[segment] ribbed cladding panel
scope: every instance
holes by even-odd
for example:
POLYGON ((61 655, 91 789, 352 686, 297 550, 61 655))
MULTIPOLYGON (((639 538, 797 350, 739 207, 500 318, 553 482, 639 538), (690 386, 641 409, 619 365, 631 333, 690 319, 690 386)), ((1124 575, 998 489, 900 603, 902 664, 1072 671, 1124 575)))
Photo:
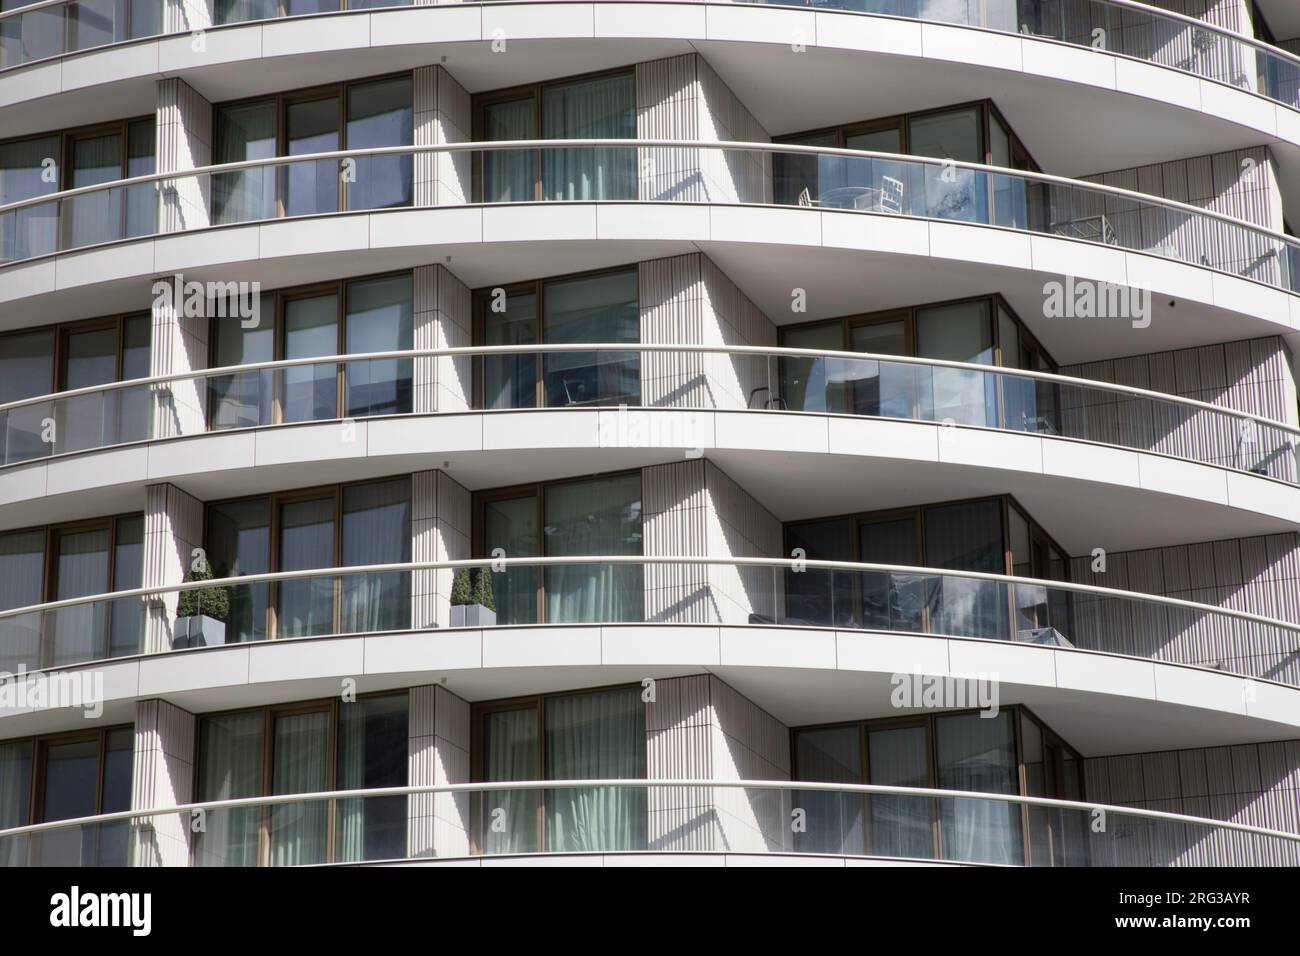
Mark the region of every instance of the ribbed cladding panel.
MULTIPOLYGON (((712 779, 710 675, 656 680, 654 700, 646 702, 647 760, 647 777, 663 779, 712 779)), ((681 788, 655 788, 648 795, 648 844, 651 849, 683 852, 721 850, 717 817, 713 804, 711 788, 681 788)))
MULTIPOLYGON (((441 685, 423 685, 409 688, 408 736, 408 780, 410 786, 438 786, 470 782, 470 705, 441 685)), ((469 794, 413 794, 408 797, 408 857, 455 857, 468 855, 471 820, 469 794)))
MULTIPOLYGON (((194 715, 165 701, 153 699, 136 702, 131 810, 139 810, 168 807, 193 802, 196 724, 194 715)), ((173 813, 139 820, 133 852, 133 866, 184 866, 189 862, 189 820, 173 813)))
MULTIPOLYGON (((722 151, 715 149, 702 151, 701 162, 706 199, 717 202, 771 203, 772 199, 771 155, 763 152, 722 151)), ((703 57, 696 54, 700 139, 706 141, 770 142, 770 136, 744 104, 726 85, 703 57)))
MULTIPOLYGON (((1273 284, 1281 281, 1275 242, 1214 221, 1200 221, 1156 207, 1140 211, 1132 201, 1110 197, 1077 195, 1074 191, 1055 186, 1049 190, 1054 202, 1052 220, 1058 223, 1104 215, 1121 245, 1179 257, 1273 284)), ((1263 146, 1084 176, 1081 180, 1147 193, 1238 218, 1275 231, 1284 231, 1281 194, 1271 151, 1263 146)))
MULTIPOLYGON (((1244 426, 1237 420, 1176 406, 1133 400, 1117 393, 1068 387, 1062 390, 1062 424, 1065 435, 1119 444, 1231 467, 1262 467, 1268 475, 1288 481, 1297 479, 1296 456, 1289 446, 1291 434, 1276 428, 1244 426)), ((1061 374, 1158 391, 1267 417, 1296 426, 1296 390, 1289 350, 1280 336, 1254 339, 1061 367, 1061 374)))
MULTIPOLYGON (((696 67, 697 53, 637 63, 634 71, 637 137, 643 139, 670 139, 695 140, 700 138, 699 115, 701 95, 696 67)), ((638 148, 638 198, 643 200, 683 201, 696 202, 704 200, 700 150, 688 148, 656 148, 638 148)))
MULTIPOLYGON (((1137 552, 1108 553, 1106 573, 1093 573, 1090 555, 1072 559, 1071 580, 1078 582, 1173 597, 1300 623, 1300 534, 1284 534, 1173 546, 1137 552)), ((1130 608, 1080 595, 1075 617, 1081 622, 1075 635, 1082 647, 1105 636, 1105 646, 1164 661, 1215 667, 1292 684, 1300 684, 1300 667, 1289 632, 1156 606, 1130 608)))
MULTIPOLYGON (((471 557, 470 491, 441 471, 430 470, 414 473, 411 477, 411 508, 412 560, 416 562, 463 560, 471 557)), ((451 586, 454 574, 450 569, 421 569, 412 572, 411 598, 412 604, 411 618, 413 628, 448 626, 451 586)))
MULTIPOLYGON (((182 583, 192 563, 194 550, 203 546, 204 507, 202 502, 175 486, 168 484, 147 485, 144 524, 142 587, 163 587, 182 583)), ((146 602, 146 629, 143 652, 158 653, 171 649, 179 595, 176 591, 160 593, 146 602)))
MULTIPOLYGON (((1289 741, 1088 758, 1084 761, 1088 800, 1136 808, 1162 810, 1300 833, 1300 741, 1289 741)), ((1227 861, 1236 865, 1295 865, 1300 862, 1300 847, 1278 847, 1276 842, 1238 833, 1196 834, 1189 828, 1190 841, 1182 839, 1183 828, 1134 820, 1111 820, 1107 829, 1122 828, 1124 839, 1114 839, 1115 833, 1093 836, 1093 864, 1192 865, 1227 861)))
MULTIPOLYGON (((418 146, 469 142, 472 118, 469 94, 443 66, 431 65, 417 68, 413 72, 413 143, 418 146)), ((421 206, 463 204, 471 200, 472 154, 465 152, 449 153, 418 153, 414 159, 414 205, 421 206)))
MULTIPOLYGON (((466 286, 442 265, 417 266, 413 271, 413 347, 417 350, 469 347, 472 343, 472 295, 466 286)), ((413 409, 418 414, 463 411, 469 409, 472 396, 473 361, 469 356, 443 357, 417 357, 413 363, 413 409)))
MULTIPOLYGON (((677 555, 702 556, 708 554, 707 503, 703 458, 642 468, 643 549, 646 555, 677 555)), ((708 568, 704 565, 651 565, 644 569, 644 607, 647 621, 683 623, 718 623, 720 615, 710 591, 708 568)))
MULTIPOLYGON (((155 159, 157 171, 161 173, 180 172, 211 165, 213 158, 211 135, 213 120, 211 104, 183 80, 174 77, 158 80, 155 125, 155 159)), ((165 180, 161 183, 162 201, 159 226, 164 233, 205 227, 210 224, 210 178, 165 180)))
POLYGON ((163 0, 163 34, 191 32, 205 29, 213 25, 212 3, 208 0, 163 0))

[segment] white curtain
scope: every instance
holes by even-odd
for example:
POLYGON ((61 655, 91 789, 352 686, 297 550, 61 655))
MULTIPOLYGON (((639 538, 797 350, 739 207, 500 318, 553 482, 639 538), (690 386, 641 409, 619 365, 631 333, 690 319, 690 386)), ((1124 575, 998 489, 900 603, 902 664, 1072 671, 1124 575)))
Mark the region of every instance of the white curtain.
MULTIPOLYGON (((900 795, 877 795, 870 798, 871 818, 871 850, 872 854, 914 858, 929 858, 935 855, 930 819, 930 799, 900 795)), ((868 735, 869 782, 877 785, 928 787, 927 735, 924 726, 871 730, 868 735)))
MULTIPOLYGON (((410 488, 408 478, 346 488, 343 497, 342 566, 409 562, 411 553, 410 488)), ((391 630, 409 626, 410 573, 405 571, 345 576, 342 581, 341 631, 345 633, 391 630)))
MULTIPOLYGON (((261 793, 263 715, 261 710, 203 718, 200 724, 200 763, 199 800, 214 801, 256 796, 261 793)), ((261 809, 254 807, 211 811, 206 816, 206 830, 197 838, 196 864, 203 866, 255 866, 258 862, 261 809)))
MULTIPOLYGON (((553 485, 546 489, 546 555, 554 556, 638 555, 642 553, 640 475, 630 475, 553 485)), ((547 621, 553 623, 640 622, 643 618, 643 568, 639 565, 590 564, 548 567, 545 572, 547 621)))
MULTIPOLYGON (((285 503, 281 509, 280 571, 303 570, 331 565, 334 552, 334 499, 332 497, 285 503)), ((278 586, 278 636, 291 637, 329 634, 333 629, 333 604, 334 580, 328 576, 282 581, 278 586)))
MULTIPOLYGON (((328 716, 326 711, 278 716, 275 720, 272 794, 283 794, 316 792, 328 789, 327 767, 328 755, 328 716)), ((318 801, 283 804, 272 806, 269 816, 271 855, 271 864, 277 867, 325 863, 328 802, 318 801)))
MULTIPOLYGON (((58 137, 41 137, 0 144, 0 205, 53 193, 59 190, 58 178, 49 176, 47 160, 58 162, 60 154, 58 137)), ((0 218, 0 261, 43 255, 54 252, 57 245, 58 204, 52 203, 23 209, 0 218)), ((16 26, 27 26, 30 18, 43 16, 39 13, 21 18, 21 25, 11 21, 0 29, 6 31, 16 26)), ((59 18, 57 9, 45 12, 58 27, 59 18)))
MULTIPOLYGON (((65 232, 67 247, 74 248, 121 238, 122 228, 123 191, 119 189, 103 189, 64 202, 63 213, 66 221, 65 232)), ((113 182, 123 177, 121 137, 118 133, 74 141, 70 189, 113 182)))
MULTIPOLYGON (((31 780, 31 742, 22 741, 12 743, 0 744, 0 830, 21 826, 27 823, 28 802, 31 780)), ((27 836, 17 836, 0 839, 0 866, 21 866, 26 860, 27 836)))
MULTIPOLYGON (((522 202, 535 200, 534 174, 535 160, 532 150, 498 150, 484 152, 482 162, 483 178, 482 193, 484 202, 522 202)), ((489 105, 484 109, 485 141, 507 141, 534 139, 534 102, 531 98, 489 105)))
MULTIPOLYGON (((542 100, 542 139, 635 138, 635 102, 633 76, 626 73, 545 89, 542 100)), ((636 199, 635 149, 572 148, 542 150, 543 194, 546 200, 589 200, 636 199)))
MULTIPOLYGON (((495 711, 485 717, 485 779, 489 781, 518 781, 535 780, 539 777, 537 710, 531 707, 517 710, 495 711)), ((493 854, 532 852, 538 850, 537 813, 540 795, 532 790, 484 791, 480 816, 485 853, 493 854)))
MULTIPOLYGON (((365 700, 343 705, 340 712, 337 741, 338 790, 360 789, 366 787, 365 774, 366 711, 365 700)), ((336 862, 355 862, 364 859, 365 817, 365 798, 338 801, 336 814, 336 862)))
MULTIPOLYGON (((103 593, 108 590, 109 536, 107 528, 62 534, 57 539, 57 584, 55 599, 60 600, 103 593)), ((109 602, 98 601, 54 610, 53 644, 49 663, 55 667, 94 659, 105 656, 109 602)))
MULTIPOLYGON (((43 596, 44 534, 38 530, 0 535, 0 610, 41 604, 43 596)), ((40 666, 42 614, 36 613, 14 618, 0 619, 0 669, 13 673, 21 667, 34 669, 40 666)))
MULTIPOLYGON (((646 766, 645 709, 637 687, 586 694, 563 695, 548 699, 546 717, 546 779, 644 779, 646 766)), ((586 788, 549 790, 546 796, 546 850, 572 852, 595 852, 644 849, 647 841, 647 795, 644 788, 586 788)))
MULTIPOLYGON (((936 721, 938 784, 941 789, 1013 794, 1018 792, 1016 756, 1010 711, 1002 711, 996 718, 985 718, 976 712, 940 718, 936 721)), ((940 800, 944 858, 952 860, 1012 865, 1023 864, 1019 806, 1005 801, 953 798, 940 800)))

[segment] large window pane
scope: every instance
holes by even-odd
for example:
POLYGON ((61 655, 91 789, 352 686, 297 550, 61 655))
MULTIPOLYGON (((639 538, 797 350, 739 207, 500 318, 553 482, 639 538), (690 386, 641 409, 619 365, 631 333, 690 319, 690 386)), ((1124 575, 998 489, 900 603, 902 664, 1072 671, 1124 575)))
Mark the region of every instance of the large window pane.
MULTIPOLYGON (((987 300, 921 309, 916 314, 918 356, 924 358, 988 365, 994 365, 993 340, 989 304, 987 300)), ((974 370, 936 368, 931 371, 932 390, 930 396, 922 396, 928 414, 936 421, 970 425, 993 425, 997 424, 996 377, 974 370)))
MULTIPOLYGON (((488 150, 482 154, 482 194, 484 202, 522 202, 535 200, 535 152, 531 150, 488 150)), ((489 104, 483 108, 484 141, 514 141, 536 139, 535 114, 535 101, 530 97, 512 101, 489 104)))
MULTIPOLYGON (((545 553, 549 556, 640 555, 642 551, 640 475, 636 474, 552 485, 545 489, 545 553)), ((642 620, 643 573, 640 565, 589 564, 546 568, 545 581, 547 621, 553 623, 638 622, 642 620)))
MULTIPOLYGON (((399 77, 377 82, 352 86, 348 91, 346 140, 348 149, 357 149, 411 145, 413 140, 412 87, 410 77, 399 77)), ((411 205, 413 191, 413 155, 356 158, 355 180, 347 183, 348 209, 372 209, 411 205)))
MULTIPOLYGON (((818 203, 822 189, 830 190, 842 184, 842 163, 838 158, 796 153, 774 153, 772 157, 775 201, 780 204, 812 206, 818 203)), ((830 132, 784 141, 793 145, 827 148, 834 148, 839 144, 835 132, 830 132)))
MULTIPOLYGON (((269 504, 265 498, 243 501, 213 504, 208 507, 207 537, 207 555, 214 578, 222 578, 266 573, 270 566, 270 535, 269 504)), ((267 618, 268 584, 260 583, 228 588, 229 608, 225 637, 227 643, 261 640, 266 638, 267 618)))
MULTIPOLYGON (((99 813, 107 814, 131 809, 134 733, 131 727, 115 729, 106 734, 99 813)), ((94 825, 85 829, 93 832, 95 865, 103 866, 126 866, 129 861, 131 821, 124 820, 94 825)))
MULTIPOLYGON (((543 333, 546 344, 622 342, 635 343, 639 341, 639 314, 636 270, 618 272, 548 283, 544 295, 543 333)), ((609 404, 638 404, 640 399, 639 357, 635 352, 578 352, 574 353, 547 353, 543 360, 547 406, 609 404)))
MULTIPOLYGON (((116 401, 120 392, 99 392, 61 400, 57 405, 57 451, 69 452, 98 447, 116 438, 116 401)), ((118 330, 115 324, 101 328, 70 332, 65 336, 61 388, 70 390, 110 383, 117 379, 118 363, 118 330)))
MULTIPOLYGON (((154 234, 157 222, 156 184, 144 183, 126 188, 126 237, 136 237, 154 234)), ((127 177, 131 178, 153 174, 156 170, 155 145, 155 124, 152 119, 133 123, 128 126, 127 177)))
MULTIPOLYGON (((830 388, 828 362, 826 358, 786 356, 780 359, 781 403, 790 410, 815 412, 847 410, 838 406, 839 394, 830 388)), ((788 348, 827 351, 840 351, 843 347, 843 332, 841 322, 835 321, 784 331, 782 339, 783 346, 788 348)))
MULTIPOLYGON (((927 566, 997 574, 1006 574, 1002 521, 1002 503, 997 499, 930 507, 925 510, 925 553, 927 566)), ((930 630, 943 634, 1004 639, 1007 635, 1006 588, 997 582, 948 576, 933 582, 930 592, 930 630)))
MULTIPOLYGON (((249 372, 208 378, 208 411, 210 427, 214 429, 255 426, 270 423, 272 419, 274 371, 249 372)), ((247 328, 236 318, 218 318, 211 323, 215 340, 215 367, 226 367, 273 361, 275 357, 275 335, 273 323, 261 322, 255 327, 247 328)))
MULTIPOLYGON (((913 417, 916 399, 917 366, 900 363, 882 363, 866 360, 852 363, 839 363, 849 366, 843 380, 848 393, 844 399, 845 407, 854 414, 904 418, 913 417)), ((901 319, 874 322, 852 326, 849 331, 849 350, 880 355, 908 355, 908 346, 905 320, 901 319)))
MULTIPOLYGON (((336 788, 340 790, 369 789, 406 786, 408 779, 406 747, 393 745, 408 736, 408 693, 401 693, 365 698, 341 705, 338 728, 336 788)), ((407 856, 406 843, 408 798, 412 803, 426 798, 391 797, 344 800, 338 803, 336 815, 335 860, 341 862, 403 858, 407 856)))
MULTIPOLYGON (((855 794, 809 791, 796 794, 797 806, 806 810, 806 831, 795 835, 795 848, 801 852, 841 854, 856 854, 864 851, 863 817, 864 797, 855 794)), ((799 731, 795 737, 795 758, 800 780, 830 783, 861 784, 863 780, 859 728, 855 725, 799 731)))
MULTIPOLYGON (((56 576, 55 601, 104 593, 109 590, 109 530, 100 528, 83 531, 61 533, 56 538, 55 572, 56 576)), ((53 642, 49 663, 58 666, 100 658, 106 650, 108 602, 94 602, 65 607, 54 612, 53 642)))
MULTIPOLYGON (((925 578, 891 572, 863 571, 860 576, 862 626, 870 629, 922 631, 925 602, 925 578)), ((915 520, 910 517, 867 522, 859 525, 859 559, 862 563, 908 566, 921 565, 915 520)))
MULTIPOLYGON (((485 356, 482 360, 483 376, 483 408, 533 408, 537 401, 538 356, 527 352, 497 356, 485 356)), ((498 312, 494 302, 501 301, 490 297, 484 306, 484 345, 532 345, 538 342, 537 296, 530 292, 506 295, 498 312)))
MULTIPOLYGON (((30 12, 0 22, 0 68, 5 68, 25 62, 55 56, 64 52, 65 25, 62 10, 56 6, 30 12)), ((6 12, 34 4, 35 0, 0 0, 0 11, 6 12)))
MULTIPOLYGON (((288 164, 284 169, 285 187, 284 204, 286 216, 308 215, 336 211, 338 207, 340 175, 340 163, 336 160, 324 160, 316 162, 288 164)), ((335 96, 322 99, 290 103, 286 108, 287 155, 291 156, 333 151, 340 149, 338 100, 335 96)))
MULTIPOLYGON (((335 549, 334 498, 327 498, 286 502, 280 508, 280 571, 292 571, 331 566, 335 549)), ((278 637, 294 637, 327 634, 333 631, 334 581, 327 577, 310 577, 279 582, 277 586, 279 594, 277 610, 278 637)))
MULTIPOLYGON (((284 313, 284 359, 291 359, 338 355, 338 330, 337 295, 329 294, 307 298, 293 299, 286 303, 284 313)), ((281 373, 283 385, 281 419, 286 422, 296 422, 337 418, 337 366, 334 362, 285 368, 281 373)))
MULTIPOLYGON (((115 440, 121 442, 139 441, 148 437, 150 428, 151 391, 148 385, 118 390, 113 393, 111 417, 116 421, 115 440)), ((151 318, 148 313, 123 319, 122 361, 120 379, 124 381, 148 377, 150 373, 151 318)))
MULTIPOLYGON (((342 566, 406 563, 411 559, 410 484, 406 479, 346 487, 343 492, 342 521, 342 566)), ((341 631, 348 632, 393 630, 410 626, 410 572, 397 571, 344 577, 341 582, 341 631)))
MULTIPOLYGON (((0 404, 48 394, 54 392, 54 337, 50 329, 0 336, 0 404)), ((43 439, 43 420, 51 417, 52 403, 40 403, 0 413, 0 439, 3 443, 3 455, 0 460, 6 464, 44 456, 50 452, 50 444, 43 439)))
MULTIPOLYGON (((44 749, 42 768, 43 792, 40 808, 40 821, 48 822, 96 815, 99 774, 99 739, 89 739, 49 744, 44 749)), ((41 866, 74 866, 93 863, 93 840, 89 838, 89 828, 74 827, 41 833, 36 840, 37 860, 41 866)))
POLYGON ((219 25, 224 24, 274 18, 277 14, 277 0, 215 0, 215 23, 219 25))
MULTIPOLYGON (((28 824, 29 800, 32 772, 32 745, 28 740, 0 744, 0 829, 10 829, 28 824)), ((24 836, 0 838, 0 866, 18 866, 26 863, 28 837, 24 836)))
MULTIPOLYGON (((636 138, 634 80, 631 72, 545 88, 542 95, 542 139, 631 139, 636 138)), ((542 150, 542 181, 544 198, 551 200, 597 200, 636 199, 636 149, 608 149, 574 148, 542 150)))
MULTIPOLYGON (((785 573, 785 587, 788 622, 794 624, 852 626, 855 622, 854 573, 811 568, 798 572, 789 569, 785 573)), ((850 522, 842 518, 789 524, 786 529, 786 550, 802 549, 807 559, 829 561, 853 561, 850 522)))
MULTIPOLYGON (((0 611, 41 604, 44 596, 45 533, 38 530, 0 534, 0 611)), ((38 613, 0 619, 0 668, 13 674, 21 668, 35 669, 41 666, 40 658, 42 614, 38 613)))
MULTIPOLYGON (((484 715, 484 780, 494 782, 538 780, 540 776, 538 714, 534 707, 496 711, 484 715)), ((482 798, 480 818, 484 851, 489 854, 534 852, 540 849, 538 826, 540 794, 534 790, 484 791, 482 798)))
MULTIPOLYGON (((1006 794, 1017 794, 1017 762, 1011 711, 1003 711, 991 719, 975 713, 939 717, 935 721, 938 788, 1006 794)), ((1023 864, 1020 806, 1000 801, 953 798, 939 800, 944 859, 1010 865, 1023 864)))
MULTIPOLYGON (((278 715, 273 719, 272 795, 321 792, 328 788, 329 734, 328 713, 320 712, 278 715)), ((325 800, 272 805, 269 809, 270 863, 276 867, 326 863, 328 814, 329 806, 325 800)))
MULTIPOLYGON (((65 201, 63 209, 66 246, 71 249, 121 238, 123 194, 121 190, 105 189, 65 201)), ((121 134, 112 134, 81 138, 74 141, 72 148, 72 168, 65 188, 78 188, 112 182, 123 178, 121 134)))
MULTIPOLYGON (((143 515, 119 519, 116 524, 114 548, 113 590, 118 591, 135 589, 143 586, 143 546, 144 524, 143 515)), ((110 606, 110 627, 108 655, 114 657, 141 653, 145 604, 137 597, 114 600, 110 606)))
MULTIPOLYGON (((205 802, 259 796, 262 790, 263 715, 261 711, 204 717, 200 721, 199 774, 198 799, 205 802)), ((256 807, 241 807, 231 809, 210 811, 206 816, 206 830, 197 837, 196 863, 206 866, 252 866, 258 864, 261 809, 256 807)))
MULTIPOLYGON (((345 351, 350 354, 409 350, 413 348, 412 303, 411 278, 409 274, 349 283, 347 287, 347 309, 345 331, 345 351)), ((410 413, 412 409, 412 363, 410 359, 350 362, 344 367, 347 392, 347 416, 354 417, 410 413)))
MULTIPOLYGON (((537 498, 530 495, 486 501, 483 508, 484 529, 483 533, 485 553, 490 556, 499 547, 506 557, 532 557, 540 555, 537 522, 537 498)), ((502 572, 491 574, 498 624, 521 624, 537 622, 538 568, 529 566, 509 567, 502 572)))
MULTIPOLYGON (((914 155, 974 163, 984 163, 981 127, 981 111, 978 106, 954 111, 927 114, 909 118, 909 152, 914 155)), ((932 217, 970 221, 986 221, 987 199, 982 190, 984 176, 969 170, 927 164, 924 172, 925 214, 932 217)))
MULTIPOLYGON (((874 855, 895 856, 910 858, 933 858, 934 852, 929 800, 897 795, 875 795, 870 798, 871 851, 874 855)), ((884 786, 923 787, 929 786, 927 736, 924 726, 872 730, 868 732, 868 754, 870 783, 884 786)))
MULTIPOLYGON (((274 100, 224 108, 217 111, 217 164, 275 157, 277 148, 276 135, 276 105, 274 100)), ((212 179, 214 223, 220 224, 269 218, 275 214, 277 169, 273 167, 258 167, 251 169, 213 174, 212 179)))
MULTIPOLYGON (((0 144, 0 206, 56 192, 60 189, 57 173, 59 166, 59 139, 56 135, 0 144)), ((58 207, 57 202, 24 208, 0 218, 0 260, 9 260, 49 254, 55 251, 57 242, 58 207)), ((47 11, 55 24, 59 24, 58 10, 47 11)))
MULTIPOLYGON (((646 768, 645 708, 638 686, 593 693, 552 697, 546 701, 546 780, 571 779, 644 779, 646 768)), ((647 840, 647 796, 644 789, 618 788, 594 788, 546 791, 546 848, 551 851, 593 852, 645 849, 647 840)))

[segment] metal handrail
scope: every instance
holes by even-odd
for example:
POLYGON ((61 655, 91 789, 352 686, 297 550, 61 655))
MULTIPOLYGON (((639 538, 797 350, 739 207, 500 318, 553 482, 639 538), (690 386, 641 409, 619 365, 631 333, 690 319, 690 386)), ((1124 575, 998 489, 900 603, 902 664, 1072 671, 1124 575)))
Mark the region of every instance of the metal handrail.
POLYGON ((64 599, 0 611, 0 620, 88 604, 137 598, 156 599, 165 594, 210 588, 234 587, 282 581, 414 571, 488 567, 492 568, 570 566, 599 564, 640 565, 668 565, 681 564, 766 567, 799 571, 808 569, 853 572, 879 572, 927 577, 955 577, 1001 584, 1060 589, 1107 598, 1155 603, 1205 614, 1218 614, 1253 623, 1300 633, 1300 624, 1235 609, 1218 607, 1176 598, 1085 584, 983 572, 915 566, 793 558, 638 555, 569 556, 482 558, 419 562, 401 562, 272 572, 143 587, 64 599))
POLYGON ((1063 386, 1097 389, 1218 413, 1295 434, 1300 442, 1300 429, 1287 423, 1236 409, 1137 387, 1031 370, 911 356, 778 347, 648 343, 625 342, 483 346, 402 350, 276 360, 159 375, 83 387, 0 404, 0 412, 94 394, 173 383, 316 365, 442 357, 446 358, 522 354, 626 352, 733 354, 766 357, 817 358, 882 362, 944 368, 1036 380, 1063 386))
POLYGON ((582 780, 499 781, 435 785, 415 785, 270 795, 188 803, 149 809, 136 809, 40 823, 0 830, 0 839, 47 831, 169 815, 312 802, 407 796, 529 790, 689 788, 721 788, 904 796, 920 798, 967 799, 1015 803, 1023 806, 1063 809, 1213 827, 1300 843, 1300 834, 1231 821, 1223 821, 1172 812, 1034 796, 932 788, 914 788, 891 785, 830 783, 815 781, 728 780, 659 778, 647 779, 615 778, 582 780))

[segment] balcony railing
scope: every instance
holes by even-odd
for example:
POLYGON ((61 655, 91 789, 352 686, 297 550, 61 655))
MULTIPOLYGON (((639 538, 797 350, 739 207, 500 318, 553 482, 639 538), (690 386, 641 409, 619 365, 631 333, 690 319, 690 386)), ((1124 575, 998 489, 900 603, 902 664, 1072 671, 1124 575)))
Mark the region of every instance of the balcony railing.
MULTIPOLYGON (((578 139, 385 147, 243 161, 182 172, 158 173, 28 198, 0 206, 0 262, 15 262, 108 243, 207 228, 288 218, 432 206, 432 198, 413 184, 432 181, 476 183, 478 203, 515 202, 518 183, 541 167, 545 189, 538 201, 627 202, 799 206, 882 217, 903 217, 987 226, 1058 237, 1169 258, 1294 292, 1300 288, 1300 240, 1199 207, 1128 190, 1037 173, 909 155, 778 144, 708 143, 686 140, 578 139), (147 216, 151 189, 156 218, 147 216)), ((1104 295, 1101 317, 1135 320, 1128 289, 1124 295, 1104 295)))
POLYGON ((968 571, 876 564, 762 557, 591 555, 415 562, 264 573, 90 595, 0 611, 0 670, 12 673, 103 659, 107 647, 124 654, 276 639, 446 628, 446 600, 456 568, 489 567, 495 606, 486 626, 629 624, 775 625, 1012 642, 1102 653, 1218 670, 1300 687, 1300 624, 1179 599, 1081 584, 968 571), (176 619, 178 592, 207 588, 222 590, 229 610, 223 622, 176 619), (98 609, 110 604, 138 627, 130 644, 130 625, 109 631, 98 609))
POLYGON ((538 404, 537 380, 545 380, 545 408, 623 407, 629 410, 721 411, 742 410, 771 414, 818 413, 983 428, 1085 441, 1156 453, 1296 483, 1300 431, 1285 424, 1220 406, 1141 389, 1040 372, 903 356, 783 348, 622 343, 576 343, 560 345, 492 346, 337 355, 245 364, 93 386, 0 405, 0 466, 143 441, 187 437, 236 428, 421 413, 413 396, 441 363, 447 367, 438 379, 464 385, 462 409, 501 411, 538 404))
POLYGON ((493 782, 330 791, 236 798, 41 823, 0 831, 0 865, 289 866, 536 856, 542 854, 714 853, 876 857, 903 860, 1011 866, 1293 866, 1300 863, 1300 834, 1176 813, 1047 798, 957 790, 817 782, 685 779, 604 779, 493 782))
MULTIPOLYGON (((987 0, 942 4, 921 0, 736 0, 744 2, 951 24, 1045 39, 1119 55, 1178 70, 1268 98, 1291 108, 1300 108, 1300 59, 1270 44, 1200 19, 1160 9, 1134 0, 987 0)), ((164 34, 164 0, 40 0, 0 12, 0 70, 87 49, 164 34)), ((291 2, 280 4, 267 0, 238 4, 213 0, 214 29, 288 16, 333 15, 411 6, 411 0, 334 0, 335 10, 321 10, 318 2, 305 9, 291 2)))

